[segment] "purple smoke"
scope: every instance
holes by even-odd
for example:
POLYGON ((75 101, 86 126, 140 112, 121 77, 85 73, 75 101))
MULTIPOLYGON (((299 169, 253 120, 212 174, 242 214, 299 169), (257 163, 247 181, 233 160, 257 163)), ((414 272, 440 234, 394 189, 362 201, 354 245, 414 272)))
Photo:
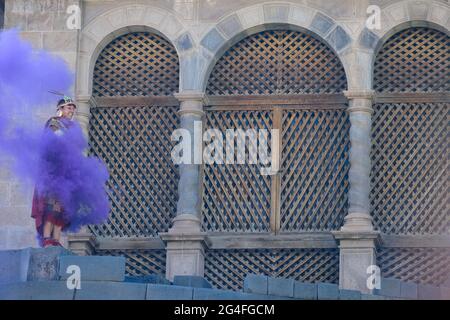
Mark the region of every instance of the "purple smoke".
POLYGON ((14 160, 11 169, 19 180, 34 184, 37 190, 54 194, 64 207, 66 216, 71 223, 68 230, 77 231, 82 225, 103 223, 109 214, 109 205, 105 187, 108 175, 105 165, 95 158, 86 157, 82 154, 87 145, 79 125, 74 125, 61 136, 56 135, 50 130, 44 130, 44 123, 37 121, 33 115, 44 112, 49 105, 54 105, 56 110, 56 103, 61 97, 49 93, 50 90, 68 94, 74 78, 67 65, 62 59, 42 50, 33 51, 31 45, 21 39, 17 30, 0 31, 0 155, 14 160))

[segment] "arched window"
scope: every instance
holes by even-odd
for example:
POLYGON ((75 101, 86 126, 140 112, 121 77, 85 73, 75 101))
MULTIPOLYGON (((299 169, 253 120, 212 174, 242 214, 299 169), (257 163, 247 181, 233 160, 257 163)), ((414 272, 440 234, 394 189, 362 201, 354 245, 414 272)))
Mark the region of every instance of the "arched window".
MULTIPOLYGON (((349 126, 348 117, 345 110, 347 101, 341 92, 348 87, 344 69, 337 55, 322 41, 307 33, 291 30, 271 30, 253 34, 235 43, 218 59, 210 74, 206 89, 209 105, 205 107, 205 129, 219 129, 224 135, 227 129, 279 130, 281 147, 278 156, 282 170, 273 176, 261 175, 262 164, 249 164, 247 155, 247 163, 230 165, 204 165, 202 224, 203 229, 212 235, 216 233, 234 238, 236 233, 255 234, 261 237, 283 233, 336 230, 341 226, 347 209, 349 126)), ((216 287, 236 289, 241 288, 246 273, 260 273, 312 282, 317 281, 338 282, 338 249, 303 248, 281 249, 263 247, 262 241, 255 249, 239 248, 238 241, 234 241, 235 247, 221 250, 208 250, 205 262, 205 275, 216 287)), ((250 147, 256 148, 256 144, 248 142, 247 153, 250 147)), ((269 147, 273 137, 269 135, 269 147)))
MULTIPOLYGON (((140 237, 155 238, 155 243, 159 243, 158 233, 167 232, 176 214, 178 179, 178 168, 171 160, 171 152, 173 145, 170 138, 173 131, 179 127, 178 104, 173 94, 178 92, 179 74, 179 63, 176 51, 172 44, 164 38, 152 33, 138 32, 126 34, 117 38, 107 45, 99 55, 94 71, 93 95, 97 104, 91 108, 90 137, 91 153, 101 158, 107 165, 109 170, 108 193, 112 209, 108 222, 99 226, 92 226, 91 230, 98 238, 118 238, 122 239, 140 237)), ((154 273, 164 274, 165 262, 165 251, 163 245, 160 250, 115 250, 111 248, 99 254, 122 255, 127 256, 127 273, 134 275, 154 273)))

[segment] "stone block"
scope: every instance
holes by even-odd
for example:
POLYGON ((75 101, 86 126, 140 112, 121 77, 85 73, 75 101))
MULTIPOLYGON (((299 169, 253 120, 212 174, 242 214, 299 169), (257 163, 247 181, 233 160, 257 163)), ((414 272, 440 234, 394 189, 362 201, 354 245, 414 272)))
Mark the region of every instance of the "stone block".
POLYGON ((294 23, 301 26, 309 26, 311 20, 314 15, 314 10, 306 7, 298 7, 294 6, 292 9, 291 19, 293 23, 294 23))
POLYGON ((0 183, 0 207, 2 207, 9 206, 11 197, 10 194, 10 183, 5 182, 1 182, 3 183, 0 183))
POLYGON ((234 14, 222 21, 218 24, 218 28, 229 38, 233 37, 235 35, 241 31, 243 30, 243 28, 240 21, 238 15, 234 14))
POLYGON ((349 19, 354 18, 354 11, 358 3, 363 1, 341 0, 337 1, 319 0, 313 1, 307 1, 310 5, 316 7, 321 11, 329 15, 334 17, 338 17, 341 19, 349 19))
POLYGON ((269 277, 268 280, 268 294, 271 295, 287 297, 294 297, 294 280, 292 279, 274 278, 269 277))
POLYGON ((400 291, 400 296, 401 298, 410 299, 417 299, 418 297, 418 288, 417 284, 409 282, 401 282, 400 291))
POLYGON ((338 26, 327 36, 327 40, 336 51, 339 51, 346 47, 351 41, 351 39, 344 29, 339 26, 338 26))
POLYGON ((33 49, 42 49, 42 33, 40 32, 21 32, 20 35, 20 37, 24 40, 32 44, 33 49))
POLYGON ((152 275, 140 276, 125 276, 124 282, 138 283, 157 284, 162 284, 171 285, 170 281, 166 279, 163 275, 155 274, 150 274, 152 275))
POLYGON ((218 32, 216 28, 214 28, 208 32, 201 41, 201 45, 206 48, 212 52, 214 52, 220 48, 220 47, 225 41, 224 37, 218 32))
POLYGON ((401 281, 397 279, 383 278, 381 278, 380 289, 375 289, 374 292, 376 294, 388 297, 400 297, 401 295, 401 281))
POLYGON ((378 295, 368 294, 362 294, 361 296, 361 300, 386 300, 386 298, 382 296, 378 295))
POLYGON ((35 281, 56 280, 58 279, 59 257, 62 256, 73 255, 73 253, 66 249, 61 247, 49 247, 47 248, 34 248, 30 249, 30 261, 28 269, 27 281, 35 281))
POLYGON ((75 265, 80 268, 81 276, 81 282, 86 281, 124 281, 125 277, 125 257, 99 256, 61 256, 59 262, 59 279, 65 280, 72 274, 66 273, 68 266, 75 265))
POLYGON ((33 190, 30 185, 19 183, 13 182, 10 186, 10 195, 11 197, 9 202, 15 206, 22 206, 26 207, 30 206, 31 200, 32 200, 33 190))
POLYGON ((309 283, 303 283, 296 281, 294 284, 294 298, 308 300, 317 300, 318 293, 317 292, 317 284, 309 283))
POLYGON ((263 22, 263 17, 264 15, 262 6, 254 6, 252 7, 241 9, 238 13, 239 16, 244 29, 248 29, 248 28, 261 25, 263 22))
POLYGON ((181 24, 175 17, 171 15, 168 15, 164 17, 162 22, 160 26, 162 32, 164 33, 169 37, 173 37, 177 35, 184 28, 181 24))
POLYGON ((427 18, 429 5, 422 3, 414 2, 416 3, 409 3, 408 6, 409 12, 409 16, 411 20, 426 20, 427 18))
POLYGON ((81 288, 74 293, 75 300, 145 300, 146 296, 147 284, 135 283, 100 281, 81 281, 81 288))
POLYGON ((244 292, 249 293, 264 294, 268 295, 268 277, 264 275, 260 275, 248 274, 244 280, 244 292))
POLYGON ((173 285, 200 288, 212 288, 211 284, 204 278, 200 276, 179 275, 175 275, 177 276, 174 276, 173 285))
POLYGON ((430 285, 424 284, 419 284, 418 287, 418 299, 421 300, 439 300, 440 298, 440 289, 441 288, 430 285))
POLYGON ((53 13, 47 12, 35 12, 27 16, 27 30, 30 31, 51 31, 53 27, 53 13))
POLYGON ((448 12, 445 7, 440 6, 436 5, 431 7, 428 17, 429 19, 430 20, 434 22, 442 25, 446 25, 447 22, 448 24, 448 12))
POLYGON ((50 51, 66 52, 69 51, 73 52, 76 51, 77 41, 77 33, 72 31, 68 31, 66 32, 63 31, 59 32, 47 32, 43 33, 43 48, 50 51))
POLYGON ((0 251, 0 285, 7 283, 19 282, 23 282, 27 280, 27 276, 29 263, 30 259, 30 249, 16 250, 10 250, 0 251))
POLYGON ((65 282, 59 281, 35 281, 31 282, 12 283, 4 285, 0 285, 0 300, 71 300, 74 298, 73 291, 68 289, 65 282))
POLYGON ((185 33, 176 39, 177 47, 182 51, 186 51, 192 48, 193 46, 193 41, 189 34, 190 33, 185 33))
POLYGON ((334 24, 333 20, 332 20, 328 17, 318 12, 314 17, 311 23, 310 28, 316 31, 321 35, 323 36, 327 34, 331 29, 334 24))
POLYGON ((27 30, 27 23, 26 16, 22 14, 18 13, 15 13, 9 12, 5 15, 4 20, 4 26, 6 29, 13 28, 23 31, 27 30))
POLYGON ((342 300, 361 300, 361 293, 360 291, 344 289, 340 289, 339 295, 339 299, 342 300))
POLYGON ((190 287, 185 287, 170 285, 149 284, 147 287, 146 300, 193 300, 193 292, 194 288, 190 287))
POLYGON ((238 292, 232 291, 214 289, 198 288, 194 288, 193 295, 193 300, 241 300, 243 294, 238 292))
POLYGON ((359 40, 359 44, 364 47, 367 48, 374 50, 376 46, 378 44, 379 38, 377 35, 368 29, 366 28, 364 28, 360 35, 359 40))
POLYGON ((395 23, 399 23, 408 19, 408 14, 404 3, 397 3, 388 7, 387 10, 388 14, 392 17, 395 22, 395 23))
POLYGON ((265 22, 272 22, 270 21, 279 22, 287 22, 289 15, 289 5, 279 4, 269 4, 263 6, 265 22))
POLYGON ((443 286, 441 287, 440 288, 440 299, 443 300, 450 300, 450 287, 447 287, 443 286))
POLYGON ((339 289, 338 285, 334 284, 326 283, 317 283, 318 300, 338 300, 339 298, 339 289))

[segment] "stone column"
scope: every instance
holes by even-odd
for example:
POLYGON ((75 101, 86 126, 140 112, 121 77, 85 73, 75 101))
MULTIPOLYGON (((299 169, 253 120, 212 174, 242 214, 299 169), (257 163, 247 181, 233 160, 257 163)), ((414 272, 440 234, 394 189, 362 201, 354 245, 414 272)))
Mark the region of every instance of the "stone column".
MULTIPOLYGON (((204 94, 199 92, 183 92, 174 95, 180 102, 180 128, 188 130, 191 136, 192 164, 183 164, 179 165, 179 173, 180 177, 178 187, 178 193, 179 197, 177 205, 177 215, 173 222, 173 227, 169 229, 168 233, 160 234, 161 238, 166 244, 167 255, 166 258, 166 278, 172 281, 175 275, 183 275, 204 276, 205 239, 205 233, 201 233, 201 222, 200 218, 201 202, 201 164, 194 164, 194 153, 199 151, 201 156, 201 150, 194 150, 194 144, 195 138, 200 139, 202 138, 194 135, 194 125, 196 121, 202 121, 203 115, 203 104, 204 94)), ((202 132, 195 132, 195 134, 202 135, 202 132)))
POLYGON ((341 288, 359 290, 366 293, 372 292, 367 285, 368 274, 367 267, 376 264, 375 248, 379 233, 374 230, 370 213, 369 193, 370 189, 370 174, 371 166, 370 159, 371 137, 371 123, 373 91, 367 90, 349 91, 343 92, 349 100, 350 136, 350 151, 349 156, 350 160, 349 179, 350 186, 348 195, 349 199, 349 209, 341 230, 334 232, 334 237, 340 241, 340 264, 339 283, 341 288))
POLYGON ((92 96, 78 96, 75 100, 77 106, 75 118, 79 123, 81 127, 86 138, 87 139, 89 139, 89 123, 91 114, 90 111, 91 106, 95 105, 95 101, 90 97, 92 96))
MULTIPOLYGON (((67 236, 68 248, 70 250, 76 254, 81 255, 90 255, 95 254, 95 246, 96 238, 85 225, 78 233, 72 233, 67 236)), ((89 139, 89 130, 90 110, 91 106, 95 103, 93 99, 89 96, 78 96, 75 100, 77 107, 75 119, 78 121, 82 129, 86 139, 89 139)))

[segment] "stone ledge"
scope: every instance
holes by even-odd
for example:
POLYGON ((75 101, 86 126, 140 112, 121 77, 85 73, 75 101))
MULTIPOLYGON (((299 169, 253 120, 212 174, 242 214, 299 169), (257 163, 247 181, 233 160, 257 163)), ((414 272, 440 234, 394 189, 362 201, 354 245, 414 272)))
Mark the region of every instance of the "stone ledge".
POLYGON ((122 282, 125 278, 125 257, 107 256, 63 256, 59 258, 59 273, 58 271, 59 280, 65 280, 71 275, 65 272, 69 266, 74 265, 80 267, 81 282, 88 281, 111 281, 122 282))
POLYGON ((181 275, 174 275, 173 285, 180 286, 199 288, 212 288, 211 284, 203 277, 199 276, 181 275))

